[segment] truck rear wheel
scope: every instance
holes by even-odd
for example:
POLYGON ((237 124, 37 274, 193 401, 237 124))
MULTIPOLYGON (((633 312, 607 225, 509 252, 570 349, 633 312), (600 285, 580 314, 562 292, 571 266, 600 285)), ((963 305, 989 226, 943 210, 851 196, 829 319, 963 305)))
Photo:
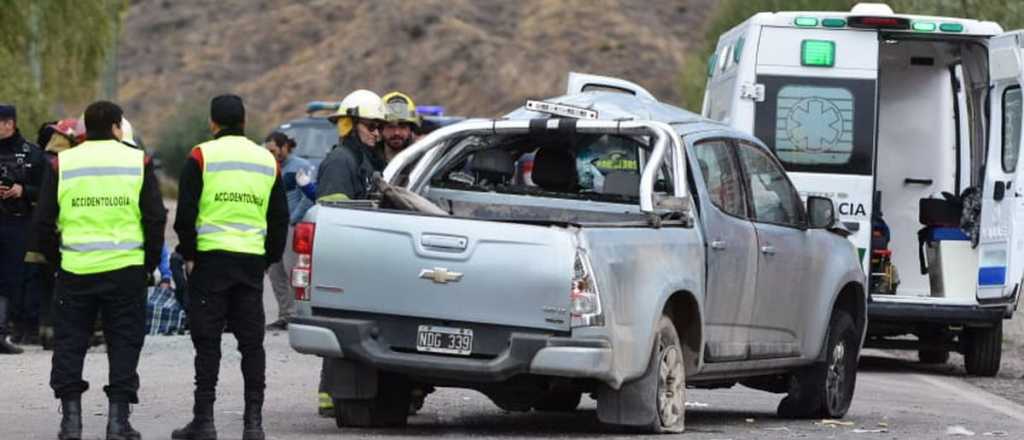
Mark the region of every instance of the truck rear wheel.
POLYGON ((340 428, 349 427, 402 427, 406 425, 410 407, 412 386, 405 377, 380 371, 378 378, 378 391, 375 397, 368 399, 334 399, 334 412, 336 425, 340 428))
POLYGON ((994 377, 1000 370, 1002 341, 1002 321, 998 321, 991 327, 969 327, 964 329, 965 342, 967 345, 964 349, 965 368, 968 374, 986 377, 994 377))
POLYGON ((654 371, 657 375, 657 390, 655 403, 658 416, 650 428, 653 433, 676 433, 684 431, 685 413, 685 390, 686 386, 685 365, 682 344, 671 319, 665 315, 659 318, 653 351, 653 364, 648 367, 649 371, 654 371))
POLYGON ((842 418, 849 409, 855 388, 857 361, 859 351, 860 341, 853 319, 845 311, 835 310, 830 321, 825 362, 816 364, 794 373, 789 393, 780 403, 777 410, 778 416, 786 418, 842 418))
POLYGON ((670 317, 662 315, 654 324, 654 340, 647 368, 642 376, 624 384, 617 391, 605 386, 597 394, 598 405, 597 410, 598 419, 603 423, 631 428, 650 433, 678 433, 684 431, 685 413, 686 366, 681 340, 670 317))

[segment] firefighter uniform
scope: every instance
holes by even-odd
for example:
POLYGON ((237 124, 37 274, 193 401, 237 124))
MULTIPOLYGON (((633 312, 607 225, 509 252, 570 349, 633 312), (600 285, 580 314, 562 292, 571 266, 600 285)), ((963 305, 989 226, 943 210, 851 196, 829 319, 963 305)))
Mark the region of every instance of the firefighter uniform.
POLYGON ((90 386, 82 377, 83 362, 98 314, 102 314, 109 364, 109 383, 104 389, 111 403, 108 438, 139 438, 128 422, 128 403, 138 403, 139 377, 137 367, 145 336, 144 329, 147 274, 158 264, 167 214, 152 167, 144 153, 113 139, 89 141, 61 153, 44 180, 33 225, 38 249, 59 266, 54 308, 55 336, 50 386, 65 407, 61 438, 80 430, 80 397, 90 386), (68 428, 70 410, 75 412, 77 428, 68 428))
MULTIPOLYGON (((263 346, 265 318, 262 299, 263 277, 268 265, 280 260, 285 242, 289 218, 284 188, 276 161, 270 152, 244 137, 241 128, 224 128, 215 134, 215 139, 195 147, 186 162, 179 185, 179 201, 175 225, 180 241, 177 251, 186 261, 194 264, 189 280, 190 308, 188 312, 191 335, 196 352, 193 421, 171 434, 174 439, 215 438, 213 411, 221 352, 221 337, 226 325, 238 341, 238 349, 242 356, 241 367, 244 380, 245 424, 244 438, 262 438, 261 413, 265 383, 265 354, 263 346)), ((214 98, 214 113, 219 99, 214 98)))

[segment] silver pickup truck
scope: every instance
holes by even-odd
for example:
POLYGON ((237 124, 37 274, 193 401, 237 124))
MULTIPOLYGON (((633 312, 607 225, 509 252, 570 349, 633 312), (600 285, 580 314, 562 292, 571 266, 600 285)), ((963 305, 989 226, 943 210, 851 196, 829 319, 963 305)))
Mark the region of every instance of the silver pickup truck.
POLYGON ((293 349, 325 358, 325 386, 337 405, 338 426, 390 426, 406 424, 412 388, 463 387, 479 390, 505 410, 572 411, 587 392, 596 400, 599 420, 653 432, 683 431, 686 387, 717 388, 742 385, 789 395, 779 404, 778 414, 789 417, 843 417, 851 402, 865 326, 865 276, 829 199, 812 197, 803 203, 780 165, 759 140, 657 100, 637 85, 613 78, 574 74, 568 95, 528 104, 499 120, 470 120, 438 130, 397 156, 387 167, 373 200, 319 205, 295 228, 294 247, 300 258, 292 277, 300 307, 288 330, 293 349))

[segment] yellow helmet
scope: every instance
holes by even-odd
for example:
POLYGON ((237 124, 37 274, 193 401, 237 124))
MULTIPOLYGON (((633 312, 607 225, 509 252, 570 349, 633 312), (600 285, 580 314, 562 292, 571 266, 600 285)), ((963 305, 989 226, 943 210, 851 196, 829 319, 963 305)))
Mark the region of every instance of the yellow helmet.
POLYGON ((385 121, 392 122, 405 122, 410 123, 418 127, 421 123, 421 119, 417 112, 414 101, 408 96, 400 92, 395 91, 387 94, 382 97, 385 107, 385 121))

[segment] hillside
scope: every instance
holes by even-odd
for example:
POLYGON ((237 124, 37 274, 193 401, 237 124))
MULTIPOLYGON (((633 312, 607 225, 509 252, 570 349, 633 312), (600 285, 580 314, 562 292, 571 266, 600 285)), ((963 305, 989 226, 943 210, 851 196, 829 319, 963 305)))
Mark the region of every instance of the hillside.
POLYGON ((565 74, 571 70, 625 77, 642 84, 664 101, 679 101, 678 79, 686 49, 701 43, 702 27, 715 0, 589 1, 526 0, 522 1, 462 0, 289 1, 285 0, 143 0, 133 3, 125 18, 120 41, 120 98, 129 117, 149 136, 182 105, 205 102, 214 94, 231 91, 244 96, 251 113, 265 125, 302 114, 306 102, 315 99, 338 99, 357 87, 383 92, 397 89, 410 93, 418 103, 446 105, 449 114, 494 116, 521 104, 525 98, 559 94, 564 88, 565 74))

